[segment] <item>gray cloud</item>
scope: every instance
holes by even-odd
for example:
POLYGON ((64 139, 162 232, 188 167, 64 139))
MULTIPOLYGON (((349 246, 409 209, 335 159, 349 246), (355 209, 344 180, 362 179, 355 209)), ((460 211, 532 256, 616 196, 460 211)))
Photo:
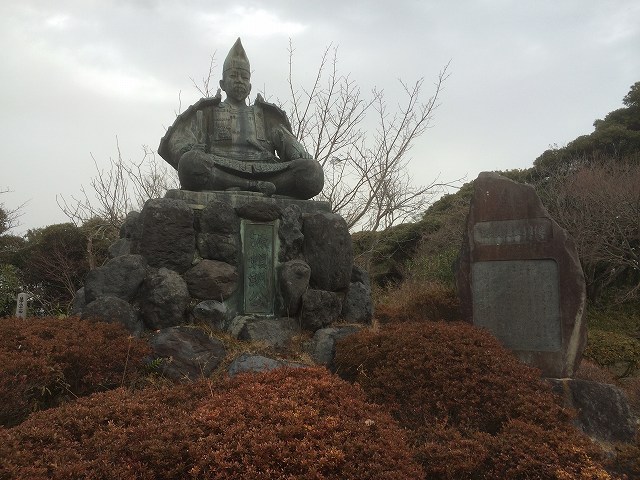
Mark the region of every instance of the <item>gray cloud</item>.
POLYGON ((445 181, 467 175, 470 180, 481 170, 525 168, 551 143, 562 144, 590 131, 593 120, 620 106, 629 86, 640 79, 640 5, 634 0, 607 2, 588 0, 521 2, 506 0, 447 2, 407 0, 306 2, 282 0, 268 2, 170 1, 166 0, 94 2, 21 0, 0 5, 0 39, 4 48, 0 69, 0 126, 3 140, 3 166, 0 185, 15 191, 0 197, 10 208, 28 200, 22 229, 66 221, 55 202, 56 194, 75 195, 94 173, 91 152, 102 169, 116 153, 115 135, 126 158, 141 159, 143 143, 155 147, 176 112, 180 95, 183 108, 199 98, 188 77, 202 77, 214 52, 219 65, 236 37, 241 35, 252 63, 254 90, 264 90, 273 99, 286 99, 287 47, 291 36, 295 50, 295 73, 302 81, 311 79, 326 45, 339 45, 339 66, 367 91, 376 86, 385 90, 390 105, 402 100, 398 77, 410 82, 425 77, 426 96, 440 69, 451 59, 451 72, 432 128, 423 136, 412 151, 411 171, 416 181, 427 183, 439 173, 445 181))

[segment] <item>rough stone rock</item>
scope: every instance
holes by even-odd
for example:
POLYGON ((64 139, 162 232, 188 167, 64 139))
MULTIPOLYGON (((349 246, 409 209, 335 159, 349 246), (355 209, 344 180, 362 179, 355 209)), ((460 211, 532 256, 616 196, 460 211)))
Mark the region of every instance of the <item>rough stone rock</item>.
POLYGON ((282 313, 292 317, 297 314, 300 308, 302 296, 307 289, 309 285, 311 270, 308 264, 301 260, 291 260, 281 265, 279 272, 280 277, 279 280, 280 293, 282 298, 282 313))
POLYGON ((191 296, 203 300, 216 300, 221 301, 227 299, 236 289, 238 285, 238 273, 236 268, 227 263, 214 260, 203 260, 187 271, 184 275, 191 296))
POLYGON ((280 225, 278 232, 280 244, 279 258, 280 262, 285 262, 290 260, 302 258, 302 254, 304 237, 301 230, 302 226, 302 212, 299 206, 291 204, 285 207, 282 211, 282 215, 280 225))
POLYGON ((351 283, 355 283, 357 282, 361 283, 370 290, 371 288, 370 278, 369 274, 366 270, 355 264, 354 264, 352 269, 351 276, 351 283))
POLYGON ((275 204, 262 201, 253 201, 235 209, 236 213, 241 217, 247 219, 262 222, 269 222, 277 219, 282 216, 282 212, 279 206, 275 204))
POLYGON ((268 318, 266 319, 251 319, 244 322, 244 326, 238 333, 237 338, 241 340, 254 342, 259 341, 278 349, 286 348, 290 344, 291 338, 300 332, 300 328, 296 319, 290 318, 276 318, 274 319, 268 318))
POLYGON ((206 300, 197 304, 193 309, 192 314, 196 320, 214 329, 223 331, 230 322, 233 317, 233 313, 225 304, 215 300, 206 300))
POLYGON ((302 301, 302 311, 300 317, 302 327, 307 330, 315 331, 329 325, 339 318, 342 308, 342 302, 339 294, 332 292, 321 290, 308 289, 303 296, 302 301))
POLYGON ((141 255, 123 255, 109 260, 104 266, 96 268, 88 272, 85 279, 85 298, 87 303, 90 303, 102 296, 112 296, 120 298, 124 300, 131 300, 136 294, 140 286, 146 275, 146 263, 144 259, 141 255))
POLYGON ((110 258, 114 258, 119 256, 133 253, 132 250, 132 241, 126 238, 120 238, 110 245, 108 249, 108 253, 110 258))
POLYGON ((532 187, 518 183, 497 174, 483 172, 474 182, 474 190, 458 264, 456 280, 463 318, 474 325, 488 329, 523 362, 540 369, 544 376, 558 378, 570 377, 578 366, 586 343, 586 325, 584 319, 586 296, 584 276, 573 239, 549 215, 532 187))
POLYGON ((169 378, 176 380, 188 379, 193 380, 202 377, 210 376, 227 354, 224 345, 221 341, 211 337, 200 328, 184 326, 177 326, 162 330, 152 335, 149 341, 156 358, 162 358, 163 360, 160 365, 160 371, 169 378))
POLYGON ((190 300, 189 292, 186 283, 178 273, 165 268, 149 271, 141 287, 140 302, 141 317, 148 328, 153 330, 176 326, 185 323, 185 313, 190 300))
POLYGON ((345 321, 357 323, 370 323, 373 316, 373 305, 371 297, 371 288, 360 282, 352 282, 346 295, 343 304, 341 316, 345 321))
POLYGON ((74 297, 72 306, 70 311, 70 315, 74 316, 75 315, 80 315, 85 307, 86 306, 85 295, 85 291, 84 287, 77 290, 74 297))
POLYGON ((121 226, 119 234, 120 238, 127 239, 134 243, 139 241, 142 228, 140 213, 136 211, 132 211, 127 214, 124 221, 121 226))
POLYGON ((134 308, 126 301, 116 297, 110 296, 102 296, 86 305, 81 316, 82 319, 91 319, 108 323, 114 323, 118 322, 122 324, 131 332, 137 336, 143 331, 143 324, 134 308))
POLYGON ((201 212, 199 220, 200 232, 205 233, 234 234, 240 232, 240 220, 232 206, 228 203, 213 200, 209 202, 201 212))
POLYGON ((566 406, 573 408, 577 411, 576 425, 587 434, 601 441, 610 442, 634 442, 636 431, 635 420, 624 392, 615 386, 579 379, 567 379, 547 379, 551 383, 554 391, 562 397, 566 406))
POLYGON ((345 326, 323 328, 316 331, 312 339, 306 349, 316 364, 323 365, 330 369, 331 371, 335 371, 334 361, 336 349, 336 342, 359 331, 362 327, 356 326, 349 325, 345 326))
POLYGON ((293 362, 286 362, 281 360, 277 360, 262 356, 248 353, 243 353, 230 364, 228 368, 228 374, 232 377, 240 373, 252 373, 263 372, 285 367, 292 368, 304 368, 305 365, 293 362))
POLYGON ((192 209, 183 201, 163 198, 148 200, 140 214, 142 227, 139 247, 139 251, 146 259, 150 266, 157 268, 165 267, 183 274, 191 265, 195 252, 195 242, 194 217, 192 209))
POLYGON ((200 256, 204 259, 216 260, 225 262, 236 266, 238 262, 238 235, 233 235, 210 233, 199 233, 197 236, 197 245, 200 256))
POLYGON ((305 216, 303 225, 304 245, 304 256, 311 269, 311 278, 310 283, 312 287, 322 290, 335 291, 344 290, 349 286, 353 263, 353 253, 351 237, 345 220, 337 214, 317 213, 305 216))
POLYGON ((238 338, 248 322, 253 321, 254 317, 250 315, 237 315, 229 322, 229 326, 226 330, 229 334, 235 338, 238 338))

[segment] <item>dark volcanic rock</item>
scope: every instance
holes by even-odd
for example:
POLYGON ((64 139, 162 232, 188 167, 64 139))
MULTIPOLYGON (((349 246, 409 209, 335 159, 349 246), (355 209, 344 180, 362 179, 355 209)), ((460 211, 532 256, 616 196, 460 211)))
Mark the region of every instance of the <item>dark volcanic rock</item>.
POLYGON ((199 219, 200 231, 204 233, 234 234, 240 232, 240 220, 234 209, 230 204, 218 201, 210 201, 202 211, 199 219))
POLYGON ((151 271, 144 280, 141 290, 140 299, 141 316, 147 327, 153 330, 175 326, 185 323, 185 312, 190 300, 189 292, 186 283, 180 275, 173 271, 165 268, 160 268, 159 270, 151 271))
POLYGON ((370 323, 373 316, 373 305, 371 297, 371 288, 360 282, 352 282, 346 295, 343 304, 341 316, 345 321, 357 323, 370 323))
POLYGON ((304 329, 314 331, 327 326, 337 320, 340 315, 342 307, 342 302, 339 294, 327 291, 308 289, 303 296, 302 303, 301 324, 304 329))
POLYGON ((232 377, 240 373, 253 372, 263 372, 285 367, 292 368, 302 368, 306 365, 292 362, 286 362, 281 360, 277 360, 262 356, 248 353, 243 353, 232 362, 228 368, 228 374, 232 377))
POLYGON ((302 255, 304 236, 301 231, 302 227, 302 213, 300 207, 292 204, 286 207, 282 211, 282 215, 280 225, 278 232, 280 243, 279 259, 281 263, 294 259, 301 259, 302 255))
POLYGON ((310 283, 313 288, 331 291, 345 290, 349 286, 353 264, 353 252, 351 239, 346 222, 342 217, 336 214, 321 213, 305 216, 303 225, 304 243, 304 256, 311 269, 311 278, 310 283))
POLYGON ((246 319, 244 326, 237 335, 238 339, 246 341, 261 341, 272 347, 281 349, 286 347, 290 344, 291 338, 300 332, 300 328, 296 319, 291 318, 259 319, 248 319, 248 317, 242 317, 246 319))
POLYGON ((324 365, 334 372, 334 361, 336 349, 336 342, 359 331, 361 327, 348 325, 350 326, 346 326, 323 328, 316 331, 312 339, 309 343, 307 350, 316 364, 324 365))
POLYGON ((122 324, 130 331, 136 335, 140 334, 143 329, 143 324, 134 308, 126 301, 116 297, 110 296, 103 296, 86 305, 81 316, 82 319, 94 320, 109 323, 113 323, 118 322, 122 324))
POLYGON ((146 202, 140 214, 140 219, 142 226, 139 248, 139 252, 144 256, 150 266, 157 268, 165 267, 183 274, 191 265, 195 252, 195 242, 194 217, 192 209, 183 201, 163 198, 164 199, 152 199, 146 202))
POLYGON ((223 262, 212 260, 203 260, 186 272, 184 276, 191 296, 203 300, 216 300, 221 301, 227 299, 236 289, 238 285, 238 276, 237 269, 231 265, 223 262))
POLYGON ((229 308, 225 304, 215 300, 206 300, 197 304, 194 308, 192 313, 196 320, 204 323, 210 327, 219 330, 224 330, 226 326, 230 321, 233 315, 229 308))
POLYGON ((238 254, 239 248, 237 235, 232 235, 212 233, 199 233, 197 236, 197 245, 200 256, 205 259, 216 260, 228 263, 236 266, 238 262, 238 254))
POLYGON ((136 294, 140 286, 146 275, 146 264, 142 256, 138 255, 122 255, 108 261, 104 266, 96 268, 88 272, 85 279, 85 298, 87 303, 91 303, 96 299, 102 296, 112 296, 120 298, 124 300, 131 300, 136 294))
POLYGON ((297 314, 300 308, 302 296, 307 289, 309 285, 311 270, 308 264, 301 260, 291 260, 281 265, 279 272, 280 277, 279 284, 282 301, 282 313, 292 317, 297 314))
POLYGON ((227 354, 224 345, 221 341, 211 337, 199 328, 184 326, 177 326, 162 330, 150 337, 150 343, 156 358, 163 358, 159 371, 169 378, 176 380, 186 379, 193 380, 202 377, 208 377, 217 367, 227 354))
POLYGON ((554 391, 562 397, 566 405, 576 410, 578 414, 576 421, 578 427, 582 429, 585 433, 602 441, 609 442, 634 442, 636 431, 635 419, 631 411, 626 397, 623 391, 614 386, 580 379, 570 379, 547 379, 551 382, 554 391))
POLYGON ((262 222, 269 222, 279 218, 282 216, 282 212, 279 206, 275 204, 262 201, 254 201, 241 206, 235 209, 236 213, 241 217, 247 219, 262 222))

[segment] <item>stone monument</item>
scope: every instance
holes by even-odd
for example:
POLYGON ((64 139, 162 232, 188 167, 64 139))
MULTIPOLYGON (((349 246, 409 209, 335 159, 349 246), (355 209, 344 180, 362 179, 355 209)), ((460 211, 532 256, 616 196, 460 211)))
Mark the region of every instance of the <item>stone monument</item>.
POLYGON ((134 332, 162 330, 199 322, 229 332, 241 339, 265 341, 279 348, 301 328, 315 332, 342 318, 355 323, 369 323, 372 314, 369 282, 366 273, 354 266, 352 243, 345 220, 332 212, 327 202, 308 200, 322 190, 324 178, 322 168, 294 136, 284 111, 258 97, 252 106, 245 103, 251 89, 249 61, 239 38, 225 59, 220 87, 227 94, 224 102, 219 91, 215 97, 201 99, 177 117, 160 142, 159 154, 178 171, 181 189, 168 191, 165 198, 148 200, 141 212, 130 212, 121 230, 121 238, 110 248, 111 261, 89 273, 74 311, 85 316, 100 316, 120 320, 134 332))
POLYGON ((573 240, 549 215, 532 187, 515 182, 497 174, 482 172, 475 181, 473 195, 457 271, 457 284, 463 316, 467 321, 489 330, 524 362, 541 369, 546 377, 570 377, 578 366, 586 341, 586 328, 583 318, 586 298, 584 277, 573 240))

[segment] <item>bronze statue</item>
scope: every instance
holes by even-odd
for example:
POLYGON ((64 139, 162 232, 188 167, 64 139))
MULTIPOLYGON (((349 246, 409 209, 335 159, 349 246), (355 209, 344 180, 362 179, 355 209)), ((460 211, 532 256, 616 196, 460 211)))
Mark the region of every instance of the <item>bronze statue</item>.
POLYGON ((234 190, 257 191, 268 195, 279 194, 301 199, 310 199, 322 190, 324 178, 321 166, 292 134, 290 124, 284 112, 279 107, 267 102, 258 94, 254 105, 247 105, 246 100, 251 90, 249 61, 239 37, 224 61, 220 87, 226 94, 226 99, 221 102, 220 89, 215 97, 203 98, 180 114, 161 140, 158 154, 177 169, 182 189, 195 191, 220 190, 234 190))

